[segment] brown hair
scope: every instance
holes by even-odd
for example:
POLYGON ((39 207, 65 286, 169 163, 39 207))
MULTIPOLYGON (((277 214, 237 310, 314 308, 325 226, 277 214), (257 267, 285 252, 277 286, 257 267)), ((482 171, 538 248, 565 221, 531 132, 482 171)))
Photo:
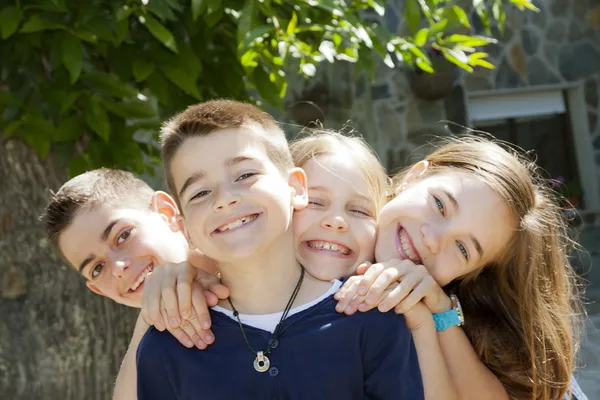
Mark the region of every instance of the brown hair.
MULTIPOLYGON (((581 310, 576 290, 575 274, 569 262, 569 247, 572 242, 568 238, 564 218, 549 185, 542 180, 534 163, 505 144, 471 136, 447 139, 434 151, 425 158, 429 163, 428 176, 450 170, 468 173, 485 182, 505 201, 518 226, 510 242, 496 260, 446 286, 445 290, 456 293, 461 301, 465 315, 464 330, 480 358, 505 386, 511 398, 523 399, 552 400, 562 398, 569 388, 577 348, 578 326, 581 310)), ((393 179, 400 182, 404 174, 400 173, 393 179)))
POLYGON ((253 105, 231 100, 214 100, 191 106, 165 123, 161 131, 161 149, 163 165, 165 169, 165 174, 169 190, 179 205, 179 199, 170 170, 170 165, 176 152, 189 137, 205 136, 220 130, 236 128, 251 127, 256 124, 262 128, 262 134, 251 131, 257 135, 264 145, 269 159, 283 171, 294 167, 284 132, 280 129, 272 116, 253 105))
POLYGON ((305 131, 305 136, 292 142, 290 145, 293 161, 297 167, 302 167, 306 162, 315 157, 322 155, 340 155, 349 154, 363 175, 371 190, 371 195, 375 202, 377 217, 385 201, 387 191, 389 187, 389 181, 384 168, 381 164, 375 152, 362 138, 354 136, 347 136, 338 132, 320 129, 311 129, 305 131))
POLYGON ((145 210, 150 208, 154 190, 146 183, 131 173, 126 171, 105 168, 101 168, 83 173, 67 181, 56 193, 52 193, 51 198, 40 218, 45 227, 47 236, 54 248, 62 255, 58 242, 61 234, 71 223, 80 210, 100 204, 145 210))

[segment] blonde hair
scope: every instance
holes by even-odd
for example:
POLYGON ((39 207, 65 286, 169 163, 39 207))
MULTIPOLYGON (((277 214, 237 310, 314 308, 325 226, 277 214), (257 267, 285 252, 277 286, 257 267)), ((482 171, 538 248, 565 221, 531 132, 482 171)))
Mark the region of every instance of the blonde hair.
POLYGON ((348 154, 356 164, 356 167, 359 168, 370 189, 370 194, 374 200, 376 208, 376 216, 378 216, 381 208, 384 204, 389 185, 389 181, 384 168, 381 164, 374 150, 361 137, 351 136, 347 136, 341 133, 335 131, 320 129, 312 129, 308 130, 304 130, 301 138, 294 141, 290 144, 290 149, 294 163, 297 167, 301 167, 308 161, 316 157, 324 155, 343 155, 348 154))
POLYGON ((230 100, 213 100, 190 106, 182 112, 176 115, 164 124, 161 130, 161 155, 167 183, 170 192, 180 207, 179 198, 171 172, 171 163, 175 154, 188 138, 194 137, 205 136, 221 130, 257 126, 261 128, 262 132, 258 132, 252 128, 243 134, 254 135, 261 141, 270 160, 279 168, 286 171, 294 166, 293 164, 285 134, 279 127, 273 117, 259 108, 251 104, 230 100))
MULTIPOLYGON (((425 176, 452 171, 458 171, 470 174, 486 183, 505 201, 517 225, 517 229, 509 243, 497 259, 446 286, 445 290, 456 293, 461 301, 465 315, 464 330, 480 358, 505 386, 511 398, 523 399, 550 400, 563 398, 569 387, 577 348, 581 313, 575 275, 569 261, 570 241, 567 235, 567 227, 555 195, 541 177, 535 164, 505 144, 471 136, 444 140, 440 146, 425 158, 430 164, 425 176)), ((395 185, 403 181, 404 171, 394 177, 395 185)))

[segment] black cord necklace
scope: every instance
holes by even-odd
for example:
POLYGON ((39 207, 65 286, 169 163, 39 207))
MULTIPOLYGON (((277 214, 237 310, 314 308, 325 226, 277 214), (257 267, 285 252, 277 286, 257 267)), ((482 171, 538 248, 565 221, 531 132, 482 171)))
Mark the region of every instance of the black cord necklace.
POLYGON ((239 313, 234 306, 229 297, 228 298, 229 303, 238 322, 245 341, 248 347, 256 356, 254 363, 255 370, 259 372, 264 372, 268 370, 270 366, 270 361, 267 356, 272 350, 280 334, 283 324, 283 322, 286 318, 299 292, 304 276, 304 268, 301 264, 301 273, 299 279, 293 292, 283 312, 280 320, 276 327, 273 335, 267 347, 264 351, 257 351, 253 349, 248 340, 240 318, 239 313))

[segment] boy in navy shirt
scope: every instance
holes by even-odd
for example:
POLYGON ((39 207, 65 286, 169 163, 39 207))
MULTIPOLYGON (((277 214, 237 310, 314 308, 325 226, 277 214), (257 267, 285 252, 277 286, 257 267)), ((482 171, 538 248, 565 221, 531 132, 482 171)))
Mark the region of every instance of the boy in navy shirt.
POLYGON ((293 211, 302 209, 307 204, 306 179, 303 170, 293 167, 285 137, 272 118, 254 106, 231 101, 213 101, 190 107, 167 123, 162 134, 162 153, 169 187, 184 216, 180 223, 191 245, 217 262, 224 284, 232 290, 230 298, 219 303, 218 311, 211 310, 212 329, 218 339, 206 350, 187 349, 168 333, 150 328, 137 349, 138 395, 139 399, 221 398, 226 399, 251 398, 328 399, 333 398, 422 399, 423 389, 415 349, 403 318, 374 311, 350 317, 337 313, 332 295, 340 284, 320 281, 307 274, 297 260, 290 224, 293 211), (239 314, 245 314, 243 325, 239 314))

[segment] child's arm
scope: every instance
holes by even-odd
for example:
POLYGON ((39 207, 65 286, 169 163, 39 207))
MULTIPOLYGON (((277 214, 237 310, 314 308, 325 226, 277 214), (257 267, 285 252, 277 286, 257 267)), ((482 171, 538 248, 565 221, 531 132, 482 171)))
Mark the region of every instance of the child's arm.
POLYGON ((438 338, 431 312, 424 304, 420 302, 404 314, 410 319, 423 321, 417 326, 410 328, 417 353, 421 373, 424 387, 425 400, 459 400, 458 394, 445 362, 444 357, 438 338))
MULTIPOLYGON (((436 377, 440 372, 431 372, 440 369, 446 369, 446 374, 442 374, 450 377, 459 399, 509 399, 505 388, 493 373, 480 361, 466 336, 460 327, 453 327, 441 332, 435 333, 435 326, 430 327, 428 321, 434 322, 430 314, 451 310, 451 301, 423 266, 417 266, 409 261, 392 260, 383 264, 374 264, 365 272, 365 267, 360 268, 359 273, 364 273, 363 279, 349 279, 336 297, 340 302, 340 308, 351 314, 357 310, 364 311, 377 307, 380 311, 385 312, 394 308, 398 314, 404 314, 409 327, 413 332, 413 338, 419 354, 419 360, 425 386, 435 385, 433 391, 444 390, 436 377), (411 312, 420 301, 429 310, 429 314, 422 312, 411 312), (430 347, 434 342, 431 336, 436 336, 437 346, 430 347), (426 355, 420 351, 427 351, 426 355)), ((432 398, 439 398, 436 394, 432 398)))
POLYGON ((210 318, 208 308, 218 303, 219 298, 226 298, 229 294, 228 290, 215 275, 198 268, 198 263, 192 264, 192 257, 189 262, 184 262, 176 264, 168 264, 156 269, 146 278, 143 292, 142 315, 148 325, 153 325, 160 331, 167 329, 182 344, 187 347, 191 347, 195 345, 200 349, 204 349, 215 340, 210 328, 210 318))
POLYGON ((133 334, 127 351, 122 363, 117 377, 113 396, 113 400, 137 400, 137 384, 136 361, 136 354, 138 346, 142 338, 149 327, 140 315, 137 320, 133 334))

